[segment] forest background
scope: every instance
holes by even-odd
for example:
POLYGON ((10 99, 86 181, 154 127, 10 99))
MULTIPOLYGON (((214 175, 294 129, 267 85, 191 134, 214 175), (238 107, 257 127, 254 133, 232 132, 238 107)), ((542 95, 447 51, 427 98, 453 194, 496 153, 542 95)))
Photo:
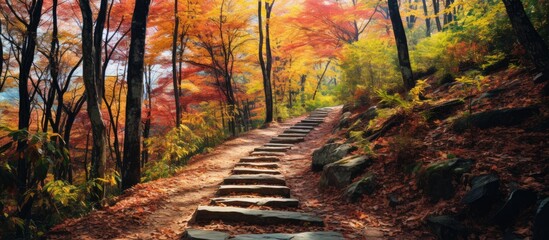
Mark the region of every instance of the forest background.
MULTIPOLYGON (((27 235, 40 236, 49 227, 67 217, 81 215, 100 206, 134 184, 171 176, 193 156, 205 152, 225 140, 274 120, 280 121, 320 107, 348 103, 360 106, 380 98, 414 101, 426 87, 421 80, 427 74, 435 74, 442 82, 458 77, 461 82, 474 82, 496 65, 507 64, 512 68, 532 68, 536 65, 516 38, 503 1, 492 0, 399 0, 398 10, 407 37, 406 41, 415 87, 404 84, 388 1, 373 0, 307 0, 295 1, 207 0, 131 1, 127 0, 69 1, 45 0, 20 1, 4 0, 0 3, 0 155, 0 228, 2 232, 20 231, 27 235), (128 160, 130 143, 124 139, 129 139, 140 148, 137 163, 128 160), (128 97, 141 91, 144 99, 137 99, 140 111, 127 113, 137 100, 128 97), (132 49, 138 49, 139 26, 143 34, 142 51, 132 56, 132 49), (123 178, 133 163, 134 182, 124 182, 123 178), (136 78, 142 83, 142 89, 131 90, 136 78), (138 139, 133 136, 127 129, 139 129, 138 139), (142 62, 134 61, 141 52, 142 62), (135 22, 138 13, 145 18, 135 22)), ((521 1, 529 18, 547 45, 549 37, 549 0, 525 0, 521 1)))

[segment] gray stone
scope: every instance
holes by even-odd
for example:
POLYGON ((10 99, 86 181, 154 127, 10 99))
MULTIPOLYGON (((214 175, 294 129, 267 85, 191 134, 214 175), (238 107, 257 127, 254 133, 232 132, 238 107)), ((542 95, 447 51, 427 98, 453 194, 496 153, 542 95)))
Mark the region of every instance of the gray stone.
POLYGON ((311 130, 307 130, 293 129, 288 129, 283 132, 285 133, 294 133, 307 134, 311 132, 311 130))
POLYGON ((268 147, 286 147, 291 149, 294 145, 293 144, 289 144, 273 143, 267 143, 263 146, 268 147))
POLYGON ((217 196, 225 196, 233 194, 238 194, 242 195, 249 194, 256 194, 262 196, 279 196, 287 198, 291 197, 290 196, 290 189, 285 186, 263 185, 221 185, 217 192, 217 196))
POLYGON ((371 173, 370 173, 358 181, 348 186, 345 191, 345 196, 348 200, 353 202, 356 201, 365 194, 370 195, 375 191, 378 186, 375 175, 371 173))
POLYGON ((297 212, 284 211, 264 210, 248 209, 244 208, 230 207, 206 206, 199 206, 193 218, 195 222, 204 223, 219 220, 228 223, 247 223, 257 225, 269 225, 274 224, 297 225, 324 226, 323 220, 315 215, 297 212))
POLYGON ((221 204, 229 206, 247 207, 252 206, 264 206, 280 208, 297 208, 300 202, 296 199, 288 198, 214 198, 210 200, 214 204, 221 204))
POLYGON ((285 156, 286 154, 281 152, 277 152, 261 151, 255 151, 251 153, 250 152, 250 156, 285 156))
POLYGON ((302 142, 304 141, 304 138, 302 137, 273 137, 270 142, 273 143, 281 143, 292 144, 302 142))
POLYGON ((283 133, 277 136, 280 137, 301 137, 303 138, 307 136, 307 133, 283 133))
POLYGON ((447 160, 433 163, 427 166, 418 176, 418 185, 429 198, 432 202, 436 202, 442 199, 449 199, 454 196, 455 192, 454 180, 459 179, 462 174, 470 171, 474 160, 457 158, 455 159, 447 160))
POLYGON ((463 224, 458 221, 453 217, 444 215, 445 216, 432 216, 427 219, 427 223, 433 232, 439 239, 444 240, 449 240, 466 239, 467 235, 468 235, 468 231, 463 224))
POLYGON ((215 231, 208 230, 190 229, 186 229, 186 230, 181 239, 184 240, 225 240, 229 239, 230 235, 226 233, 215 231))
POLYGON ((351 156, 330 164, 326 165, 323 170, 320 181, 320 187, 323 188, 332 187, 341 188, 345 187, 350 184, 353 178, 357 176, 364 171, 364 169, 370 165, 372 161, 369 157, 365 156, 351 156))
POLYGON ((246 162, 236 163, 235 167, 240 168, 256 168, 263 169, 261 168, 271 169, 275 169, 279 168, 279 165, 275 163, 264 163, 258 162, 260 163, 246 162))
POLYGON ((266 174, 277 175, 281 175, 280 171, 268 169, 249 168, 247 168, 237 167, 232 170, 233 174, 238 175, 257 174, 266 174))
POLYGON ((258 147, 260 148, 255 148, 254 151, 263 152, 286 152, 291 148, 289 147, 258 147))
POLYGON ((507 200, 503 206, 496 214, 493 218, 493 221, 501 227, 506 228, 512 225, 516 220, 520 213, 531 206, 535 203, 537 199, 537 195, 534 191, 522 189, 517 189, 512 192, 507 200))
POLYGON ((457 110, 464 105, 464 101, 460 99, 454 99, 439 104, 434 106, 433 106, 427 110, 426 110, 425 114, 428 120, 440 120, 445 119, 448 117, 457 110))
POLYGON ((292 126, 291 125, 290 129, 305 130, 314 130, 315 126, 294 126, 296 125, 292 126))
POLYGON ((236 240, 343 240, 345 239, 341 233, 333 232, 303 232, 305 233, 285 234, 281 233, 265 234, 248 234, 238 235, 231 239, 236 240))
POLYGON ((312 171, 321 171, 325 165, 335 162, 340 160, 353 151, 357 148, 349 144, 330 143, 325 145, 322 147, 314 151, 312 157, 312 171))
POLYGON ((248 184, 253 184, 272 185, 285 186, 286 184, 284 177, 266 174, 256 174, 254 175, 233 175, 228 177, 224 179, 223 184, 229 185, 248 184))
POLYGON ((522 123, 531 117, 539 114, 539 107, 524 107, 522 108, 514 108, 508 109, 494 110, 473 114, 469 116, 463 117, 456 120, 453 124, 452 129, 459 133, 463 132, 469 128, 473 127, 481 129, 487 129, 495 127, 509 127, 518 125, 522 123))
POLYGON ((245 157, 240 159, 240 162, 243 163, 260 162, 278 162, 281 160, 277 157, 271 156, 258 156, 254 157, 245 157))
POLYGON ((470 191, 466 193, 461 202, 469 205, 471 213, 477 216, 481 216, 485 215, 490 212, 490 211, 494 205, 494 203, 498 201, 501 194, 499 189, 500 185, 500 180, 498 176, 494 174, 487 174, 472 178, 471 188, 472 187, 470 191))

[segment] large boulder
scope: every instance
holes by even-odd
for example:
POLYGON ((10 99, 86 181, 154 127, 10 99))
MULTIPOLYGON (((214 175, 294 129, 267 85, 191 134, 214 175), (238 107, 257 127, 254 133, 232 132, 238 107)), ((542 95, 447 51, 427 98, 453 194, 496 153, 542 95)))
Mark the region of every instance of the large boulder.
POLYGON ((442 199, 449 199, 453 197, 455 193, 455 188, 454 184, 455 180, 460 178, 463 173, 469 172, 473 164, 473 160, 457 158, 454 159, 433 163, 427 166, 418 176, 418 187, 429 197, 432 202, 436 202, 442 199))
POLYGON ((344 194, 347 199, 352 202, 356 201, 365 194, 370 195, 376 190, 378 186, 375 175, 372 173, 368 173, 368 174, 358 181, 352 184, 347 187, 344 194))
POLYGON ((479 176, 473 178, 471 182, 471 190, 465 194, 462 200, 462 203, 468 204, 472 215, 477 216, 483 216, 490 212, 495 203, 498 201, 501 195, 500 189, 500 180, 498 176, 494 174, 488 174, 479 176))
POLYGON ((329 143, 318 149, 313 152, 312 161, 312 171, 322 171, 323 167, 326 165, 340 160, 353 151, 354 151, 358 148, 349 144, 329 143))
POLYGON ((534 191, 522 189, 517 189, 512 192, 507 200, 503 206, 496 214, 493 219, 495 223, 499 225, 504 228, 508 227, 513 224, 520 213, 531 206, 535 203, 537 199, 537 195, 534 191))
POLYGON ((521 108, 514 108, 508 109, 494 110, 478 113, 473 114, 469 116, 458 118, 454 123, 452 127, 454 131, 460 133, 466 130, 471 127, 482 129, 487 129, 495 127, 509 127, 518 125, 522 123, 531 117, 539 114, 539 107, 523 107, 521 108))
POLYGON ((467 239, 468 231, 465 226, 453 217, 451 216, 444 215, 442 216, 432 216, 427 219, 427 225, 431 228, 432 232, 436 235, 438 239, 445 240, 450 240, 467 239))
POLYGON ((343 188, 350 184, 353 178, 360 174, 371 164, 372 160, 367 156, 351 156, 333 163, 326 165, 323 170, 320 181, 320 187, 325 188, 330 187, 343 188))

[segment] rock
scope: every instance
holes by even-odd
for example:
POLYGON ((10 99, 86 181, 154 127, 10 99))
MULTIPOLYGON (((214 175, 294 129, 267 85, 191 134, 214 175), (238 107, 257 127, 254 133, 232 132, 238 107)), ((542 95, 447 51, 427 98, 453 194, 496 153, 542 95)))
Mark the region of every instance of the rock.
POLYGON ((549 239, 549 227, 548 229, 549 223, 549 198, 545 198, 547 199, 542 200, 538 208, 537 208, 533 229, 534 233, 533 236, 533 240, 544 240, 549 239))
POLYGON ((363 136, 366 140, 371 141, 372 141, 380 137, 384 136, 386 132, 387 132, 394 127, 399 125, 403 122, 403 118, 404 119, 402 115, 397 113, 392 115, 383 122, 379 128, 369 128, 364 132, 363 136))
POLYGON ((535 115, 539 114, 539 107, 521 107, 523 108, 518 108, 495 110, 478 113, 473 114, 469 116, 460 118, 455 121, 452 127, 454 131, 460 133, 464 132, 467 128, 473 127, 481 129, 486 129, 496 127, 509 127, 518 125, 522 123, 529 118, 535 115))
POLYGON ((441 85, 450 84, 455 82, 455 78, 452 74, 448 73, 447 73, 442 76, 442 77, 439 81, 439 85, 441 85))
POLYGON ((539 84, 545 82, 549 80, 549 76, 548 74, 540 73, 536 75, 533 80, 534 80, 534 83, 539 84))
POLYGON ((371 107, 366 111, 360 114, 359 117, 360 120, 365 123, 370 122, 368 121, 372 120, 378 116, 377 108, 378 107, 374 106, 372 107, 371 107))
POLYGON ((534 191, 521 189, 519 189, 512 192, 504 205, 496 214, 493 219, 495 223, 499 225, 504 228, 511 226, 513 224, 520 213, 535 203, 537 199, 537 195, 534 191))
POLYGON ((181 239, 184 240, 224 240, 229 239, 230 235, 226 233, 215 231, 208 230, 190 229, 186 229, 186 230, 181 239))
POLYGON ((483 66, 482 73, 485 76, 489 75, 506 68, 509 66, 510 60, 508 57, 506 57, 502 59, 494 62, 490 64, 483 66))
POLYGON ((232 175, 227 177, 223 180, 223 184, 228 185, 240 185, 240 184, 244 185, 248 184, 253 185, 253 184, 264 185, 270 185, 285 186, 286 184, 284 177, 274 175, 266 174, 248 174, 246 175, 232 175))
POLYGON ((473 160, 457 158, 449 160, 433 163, 427 166, 418 176, 418 187, 422 189, 432 202, 436 202, 442 199, 449 199, 453 197, 455 193, 455 187, 453 183, 455 179, 458 179, 464 173, 469 172, 473 164, 473 160))
POLYGON ((350 120, 351 114, 351 112, 345 112, 341 117, 339 122, 336 128, 336 130, 337 130, 349 127, 351 123, 351 118, 350 120))
POLYGON ((244 223, 258 225, 271 225, 275 224, 296 225, 324 226, 323 219, 315 215, 311 214, 297 212, 287 211, 263 210, 241 208, 235 207, 202 206, 201 206, 199 206, 196 211, 191 222, 203 223, 207 223, 218 220, 225 222, 240 223, 244 223))
POLYGON ((312 157, 312 171, 321 171, 325 165, 335 162, 342 159, 348 154, 357 149, 357 148, 349 144, 330 143, 325 145, 322 147, 314 151, 312 157))
POLYGON ((523 240, 523 239, 519 237, 512 232, 511 231, 507 231, 504 233, 503 240, 523 240))
POLYGON ((351 156, 330 164, 326 165, 323 170, 320 181, 320 188, 334 187, 341 188, 346 187, 346 186, 351 183, 352 179, 361 173, 372 161, 369 157, 365 156, 351 156))
POLYGON ((301 233, 288 234, 282 233, 260 234, 249 234, 237 235, 231 240, 345 240, 344 236, 340 233, 334 232, 305 232, 301 233))
POLYGON ((432 216, 427 219, 427 222, 429 226, 438 239, 445 240, 449 240, 466 239, 468 232, 464 225, 451 216, 444 215, 442 216, 432 216))
POLYGON ((371 195, 376 189, 378 184, 377 184, 375 175, 371 173, 368 173, 365 177, 347 187, 344 195, 348 200, 353 202, 357 200, 365 194, 371 195))
POLYGON ((297 208, 300 202, 296 199, 288 198, 260 198, 256 197, 252 198, 236 198, 232 197, 230 198, 215 198, 211 199, 211 204, 219 205, 221 204, 227 206, 249 207, 250 206, 265 206, 277 208, 297 208))
POLYGON ((448 117, 464 104, 463 100, 459 99, 455 99, 453 100, 447 101, 440 104, 436 105, 425 111, 425 115, 426 115, 428 120, 440 120, 445 119, 448 117))
POLYGON ((499 188, 500 184, 500 180, 498 176, 494 174, 488 174, 474 177, 471 184, 472 188, 469 192, 467 192, 461 202, 469 205, 472 214, 482 216, 487 214, 492 208, 494 204, 499 198, 501 194, 499 188))
POLYGON ((399 205, 401 204, 399 203, 401 203, 399 198, 396 193, 391 193, 387 195, 388 200, 389 202, 389 206, 393 208, 394 208, 399 205))
POLYGON ((243 195, 255 194, 261 196, 280 196, 286 198, 290 198, 290 189, 285 186, 263 185, 221 185, 218 190, 216 194, 218 196, 227 196, 232 194, 243 195))

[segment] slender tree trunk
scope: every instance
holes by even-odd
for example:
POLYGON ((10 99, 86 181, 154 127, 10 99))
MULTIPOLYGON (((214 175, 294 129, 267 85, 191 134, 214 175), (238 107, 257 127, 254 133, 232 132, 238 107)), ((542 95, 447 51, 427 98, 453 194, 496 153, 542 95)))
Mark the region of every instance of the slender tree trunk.
POLYGON ((536 30, 528 17, 520 0, 502 0, 505 5, 511 23, 520 43, 526 50, 538 70, 547 73, 549 72, 549 51, 547 45, 536 30))
POLYGON ((426 0, 422 0, 423 6, 424 14, 426 18, 425 17, 426 29, 426 37, 430 37, 431 35, 431 19, 427 16, 429 16, 429 14, 427 6, 426 0))
POLYGON ((101 0, 97 18, 95 22, 95 27, 93 35, 93 43, 95 51, 94 54, 94 66, 95 76, 97 83, 97 94, 99 98, 99 106, 101 106, 101 101, 104 95, 105 79, 103 78, 102 67, 101 69, 102 55, 103 33, 105 26, 107 14, 108 0, 101 0))
POLYGON ((440 0, 433 0, 433 6, 435 18, 436 25, 437 27, 437 31, 440 32, 441 32, 443 28, 442 27, 442 23, 441 25, 440 19, 438 15, 440 11, 440 0))
MULTIPOLYGON (((94 58, 96 49, 95 50, 93 39, 93 16, 89 0, 80 0, 80 7, 82 14, 82 45, 83 67, 83 76, 87 99, 87 110, 92 128, 92 137, 93 141, 92 148, 90 178, 95 179, 100 178, 104 178, 106 169, 107 147, 106 127, 103 121, 100 105, 101 105, 101 99, 99 95, 98 90, 103 88, 96 75, 96 63, 94 58)), ((97 201, 103 198, 103 191, 99 188, 95 188, 94 191, 95 196, 92 196, 93 200, 97 201)))
POLYGON ((261 67, 263 79, 264 90, 265 98, 266 111, 265 124, 269 123, 273 121, 273 98, 270 74, 270 65, 272 61, 270 46, 270 41, 268 29, 270 13, 269 4, 265 3, 265 7, 267 12, 266 27, 266 38, 267 38, 266 42, 267 60, 265 61, 263 54, 263 49, 265 37, 263 30, 262 15, 262 1, 258 0, 258 14, 259 36, 259 60, 261 67))
MULTIPOLYGON (((42 14, 43 0, 33 1, 29 8, 29 22, 20 22, 26 27, 21 52, 21 61, 19 65, 19 81, 18 85, 19 97, 18 130, 24 130, 29 128, 31 113, 31 97, 28 91, 28 84, 32 65, 34 61, 35 51, 37 43, 37 31, 42 14)), ((30 222, 31 212, 33 197, 30 197, 26 202, 24 195, 27 189, 36 183, 30 182, 29 176, 30 165, 24 152, 27 147, 27 142, 23 140, 18 142, 17 149, 19 157, 17 164, 17 170, 19 198, 18 200, 20 208, 19 216, 25 220, 25 224, 24 235, 27 235, 30 222)), ((7 0, 6 3, 10 4, 7 0)))
POLYGON ((175 20, 173 33, 172 40, 172 70, 173 86, 176 111, 176 128, 181 124, 182 115, 182 111, 180 100, 180 86, 179 79, 178 75, 180 74, 177 67, 177 49, 178 43, 179 29, 180 19, 178 13, 178 0, 175 0, 174 7, 174 14, 175 20))
POLYGON ((313 97, 312 99, 314 100, 318 91, 326 73, 332 60, 330 59, 327 63, 323 72, 321 76, 319 77, 317 85, 314 92, 313 97))
POLYGON ((405 31, 403 26, 402 21, 399 10, 398 1, 396 0, 388 0, 388 5, 392 24, 396 43, 398 52, 398 58, 405 89, 408 91, 415 86, 415 81, 414 81, 410 62, 409 55, 407 40, 405 31))
POLYGON ((128 64, 128 91, 126 103, 125 139, 124 144, 122 179, 122 189, 127 189, 139 183, 140 179, 141 138, 142 134, 141 116, 142 112, 143 84, 144 70, 144 59, 146 36, 147 19, 149 12, 150 0, 136 0, 132 21, 131 32, 131 38, 128 64))
POLYGON ((146 81, 147 106, 147 110, 146 108, 147 113, 146 120, 144 124, 143 135, 143 141, 142 158, 142 162, 141 166, 144 167, 147 162, 149 157, 147 141, 150 135, 150 131, 152 119, 152 84, 152 70, 151 65, 148 65, 148 73, 145 75, 147 76, 146 81))

